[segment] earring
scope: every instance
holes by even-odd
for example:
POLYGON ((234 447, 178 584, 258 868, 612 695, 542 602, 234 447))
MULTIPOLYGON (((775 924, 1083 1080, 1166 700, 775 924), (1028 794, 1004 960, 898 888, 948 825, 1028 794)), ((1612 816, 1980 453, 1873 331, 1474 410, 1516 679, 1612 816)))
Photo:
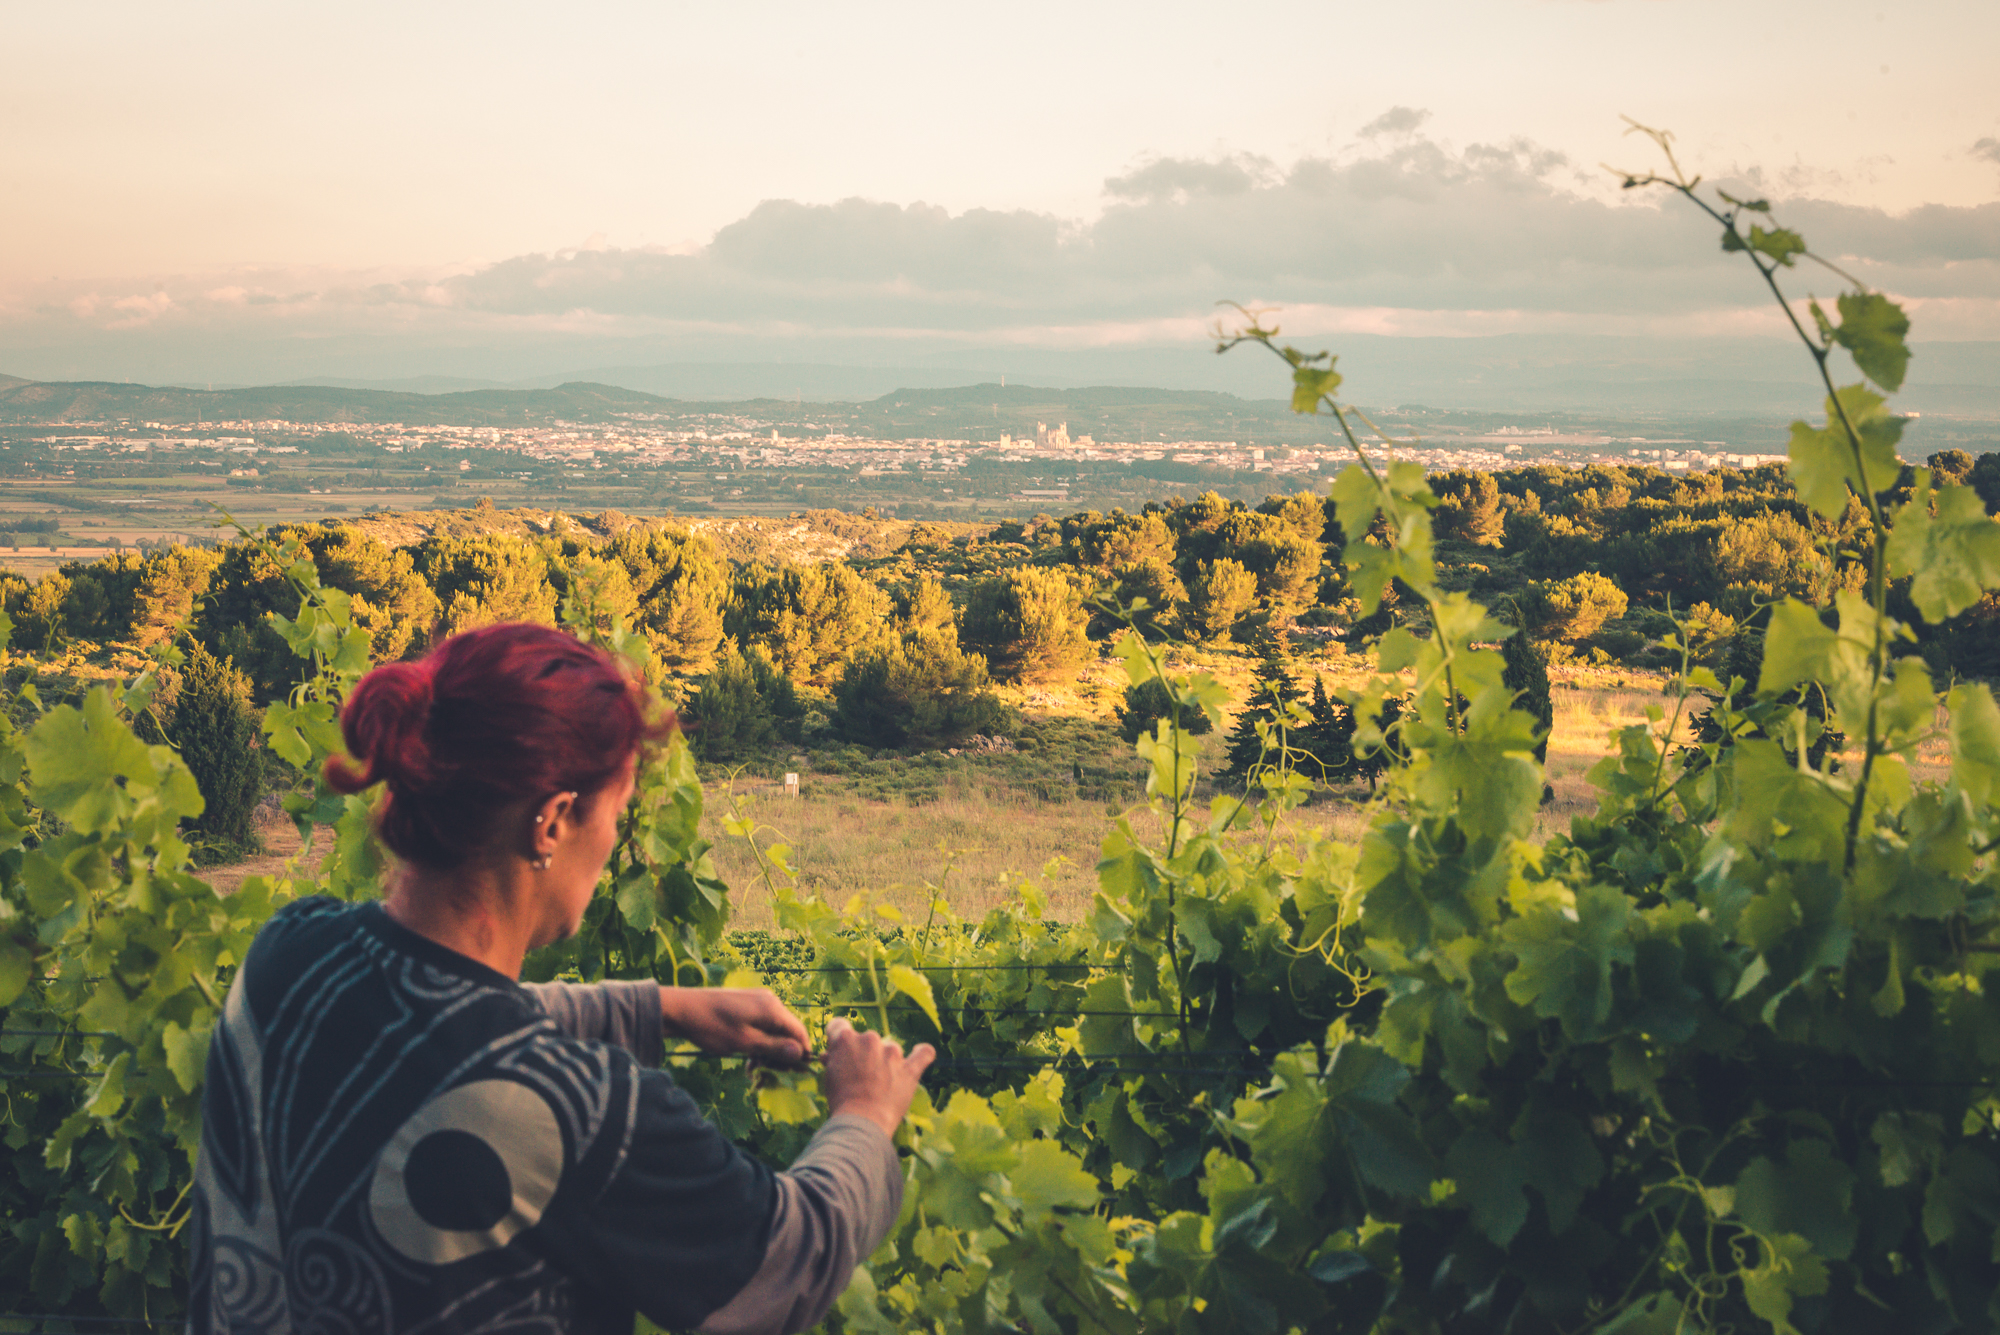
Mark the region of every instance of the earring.
POLYGON ((540 858, 531 860, 531 865, 537 870, 547 870, 552 863, 553 858, 553 854, 546 854, 540 858))
POLYGON ((534 818, 534 823, 539 824, 543 823, 545 818, 543 814, 537 814, 534 818))

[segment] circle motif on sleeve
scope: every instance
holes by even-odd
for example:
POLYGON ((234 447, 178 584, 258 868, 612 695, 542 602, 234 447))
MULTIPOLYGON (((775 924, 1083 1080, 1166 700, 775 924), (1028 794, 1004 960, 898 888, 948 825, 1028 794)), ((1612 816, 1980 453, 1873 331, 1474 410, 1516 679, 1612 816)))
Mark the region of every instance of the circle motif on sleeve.
POLYGON ((559 1182, 564 1159, 562 1135, 552 1110, 540 1094, 516 1081, 488 1079, 456 1087, 424 1104, 393 1136, 378 1159, 369 1194, 369 1211, 377 1232, 398 1253, 420 1263, 442 1265, 505 1246, 516 1234, 538 1222, 559 1182))

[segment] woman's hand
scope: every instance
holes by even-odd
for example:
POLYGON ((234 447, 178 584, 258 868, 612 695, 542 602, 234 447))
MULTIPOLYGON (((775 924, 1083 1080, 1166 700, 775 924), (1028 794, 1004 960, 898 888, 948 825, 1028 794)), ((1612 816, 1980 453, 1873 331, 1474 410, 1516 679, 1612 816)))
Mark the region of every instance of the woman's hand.
POLYGON ((922 1074, 936 1055, 930 1044, 919 1044, 905 1057, 900 1045, 873 1032, 859 1033, 842 1017, 827 1022, 824 1085, 831 1114, 852 1113, 870 1118, 893 1138, 906 1113, 922 1074))
POLYGON ((802 1021, 767 988, 684 988, 661 986, 662 1025, 667 1036, 688 1039, 709 1054, 743 1054, 775 1066, 794 1067, 802 1064, 810 1051, 810 1038, 802 1021))

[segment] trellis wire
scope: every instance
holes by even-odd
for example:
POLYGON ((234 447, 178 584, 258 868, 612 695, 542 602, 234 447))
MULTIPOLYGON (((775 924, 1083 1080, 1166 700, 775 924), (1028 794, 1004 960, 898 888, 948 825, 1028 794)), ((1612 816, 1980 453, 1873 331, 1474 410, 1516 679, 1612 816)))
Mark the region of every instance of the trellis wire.
POLYGON ((71 1326, 96 1326, 111 1325, 125 1327, 134 1326, 157 1329, 179 1328, 185 1325, 184 1321, 162 1321, 140 1318, 124 1318, 104 1316, 73 1316, 58 1314, 26 1313, 0 1313, 0 1335, 18 1335, 13 1329, 14 1323, 42 1323, 59 1322, 71 1326))
MULTIPOLYGON (((914 964, 907 966, 918 972, 937 971, 1013 971, 1067 969, 1099 969, 1107 966, 1086 962, 1052 962, 1048 963, 968 965, 914 964)), ((750 971, 765 974, 807 974, 841 972, 865 972, 869 966, 864 963, 819 966, 749 967, 750 971)))

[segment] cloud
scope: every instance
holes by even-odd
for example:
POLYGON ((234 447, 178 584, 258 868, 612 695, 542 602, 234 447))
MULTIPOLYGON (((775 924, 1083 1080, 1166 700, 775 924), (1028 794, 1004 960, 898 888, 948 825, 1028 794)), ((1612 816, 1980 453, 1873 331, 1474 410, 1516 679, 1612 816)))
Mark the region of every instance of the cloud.
POLYGON ((1192 159, 1158 159, 1127 175, 1105 180, 1105 192, 1116 200, 1147 203, 1183 202, 1192 197, 1242 195, 1256 188, 1272 184, 1279 177, 1275 165, 1267 159, 1251 155, 1241 155, 1209 161, 1192 159))
POLYGON ((1362 127, 1359 133, 1362 138, 1369 139, 1384 136, 1412 135, 1430 118, 1431 112, 1426 109, 1418 109, 1396 105, 1362 127))
POLYGON ((1988 136, 1975 141, 1971 150, 1974 156, 2000 165, 2000 138, 1988 136))
MULTIPOLYGON (((352 275, 260 270, 0 294, 0 350, 90 346, 93 338, 312 342, 346 336, 386 346, 501 346, 527 339, 776 339, 813 344, 819 357, 857 340, 1056 347, 1196 341, 1224 299, 1279 308, 1287 331, 1675 333, 1774 328, 1778 318, 1740 258, 1721 254, 1713 223, 1664 191, 1619 193, 1591 185, 1565 156, 1523 139, 1455 147, 1420 134, 1426 113, 1399 106, 1370 122, 1362 146, 1284 165, 1249 155, 1156 158, 1105 180, 1102 213, 1085 221, 1025 210, 950 210, 927 203, 766 201, 694 248, 585 246, 449 271, 352 275)), ((1852 274, 1916 304, 1920 334, 2000 338, 2000 205, 1923 207, 1896 217, 1872 208, 1778 197, 1775 216, 1852 274)), ((1841 281, 1805 265, 1785 279, 1798 295, 1831 296, 1841 281)), ((1724 186, 1782 196, 1782 184, 1753 179, 1724 186)))

